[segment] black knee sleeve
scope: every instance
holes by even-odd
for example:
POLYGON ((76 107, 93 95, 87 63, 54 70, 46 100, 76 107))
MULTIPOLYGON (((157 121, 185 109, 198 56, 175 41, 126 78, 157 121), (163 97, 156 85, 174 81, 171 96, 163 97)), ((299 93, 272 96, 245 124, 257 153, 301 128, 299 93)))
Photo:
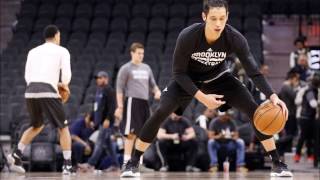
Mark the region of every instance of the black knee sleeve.
POLYGON ((273 136, 269 135, 262 134, 260 131, 259 132, 256 128, 253 121, 253 117, 256 109, 257 109, 257 106, 256 106, 251 109, 250 110, 248 114, 250 118, 252 126, 253 126, 254 132, 256 136, 259 141, 263 141, 267 139, 269 139, 273 136))
POLYGON ((269 135, 265 135, 260 132, 261 131, 258 131, 254 125, 254 123, 252 123, 252 125, 254 129, 255 134, 259 141, 263 141, 267 139, 269 139, 273 136, 269 135))

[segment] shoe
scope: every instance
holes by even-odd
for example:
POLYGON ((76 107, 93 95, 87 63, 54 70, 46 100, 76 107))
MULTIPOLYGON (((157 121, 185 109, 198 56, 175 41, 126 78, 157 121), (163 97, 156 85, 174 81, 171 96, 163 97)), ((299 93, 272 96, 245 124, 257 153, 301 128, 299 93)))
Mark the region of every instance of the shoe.
POLYGON ((270 175, 272 177, 291 177, 293 176, 292 172, 288 169, 286 164, 280 161, 273 163, 270 175))
POLYGON ((294 161, 297 163, 300 161, 301 157, 301 155, 296 154, 294 157, 294 161))
POLYGON ((124 168, 121 173, 120 177, 140 177, 139 166, 139 162, 136 163, 136 164, 131 161, 133 160, 129 160, 125 165, 124 168))
POLYGON ((168 166, 163 166, 158 170, 161 172, 168 172, 169 168, 168 166))
POLYGON ((144 165, 145 164, 140 164, 139 168, 140 172, 154 172, 154 169, 149 168, 144 165))
POLYGON ((237 172, 239 172, 243 173, 248 172, 248 169, 246 167, 242 166, 238 166, 237 168, 237 172))
POLYGON ((90 165, 89 163, 84 163, 82 164, 78 164, 78 166, 81 172, 94 172, 95 171, 95 167, 90 165))
POLYGON ((18 173, 25 173, 25 169, 23 168, 22 159, 22 152, 18 149, 16 149, 13 153, 8 155, 7 157, 8 163, 10 167, 10 170, 18 173))
POLYGON ((64 162, 62 168, 62 174, 65 175, 75 174, 76 172, 77 171, 73 168, 71 160, 64 160, 64 162))
POLYGON ((212 173, 214 173, 218 171, 218 167, 216 166, 211 166, 209 170, 208 171, 212 173))
POLYGON ((308 162, 314 162, 315 158, 314 155, 309 155, 307 159, 308 162))
POLYGON ((202 171, 198 168, 194 166, 188 165, 187 164, 185 171, 188 172, 199 172, 202 171))

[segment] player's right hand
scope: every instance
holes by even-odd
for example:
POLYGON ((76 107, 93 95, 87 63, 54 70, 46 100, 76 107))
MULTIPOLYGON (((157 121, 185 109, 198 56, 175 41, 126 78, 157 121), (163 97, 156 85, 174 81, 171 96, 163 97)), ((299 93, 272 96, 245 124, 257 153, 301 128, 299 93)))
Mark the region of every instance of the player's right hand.
POLYGON ((123 109, 122 107, 118 107, 115 111, 114 115, 116 119, 121 120, 122 119, 123 109))
POLYGON ((225 104, 225 101, 222 101, 221 98, 223 98, 223 95, 211 94, 205 94, 203 99, 202 102, 208 109, 215 109, 219 107, 224 104, 225 104))

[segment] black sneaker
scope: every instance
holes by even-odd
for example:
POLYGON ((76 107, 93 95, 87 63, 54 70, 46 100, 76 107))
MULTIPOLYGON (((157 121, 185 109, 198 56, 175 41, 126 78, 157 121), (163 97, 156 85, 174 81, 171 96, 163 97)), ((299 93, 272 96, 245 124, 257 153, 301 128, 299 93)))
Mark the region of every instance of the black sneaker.
POLYGON ((22 159, 22 152, 18 149, 16 149, 13 153, 8 155, 7 158, 8 162, 10 166, 10 170, 16 172, 21 173, 25 173, 25 169, 23 168, 22 159))
POLYGON ((288 169, 286 164, 280 161, 279 162, 275 162, 273 163, 270 175, 272 177, 291 177, 293 176, 292 172, 288 169))
POLYGON ((67 175, 73 174, 76 173, 76 170, 73 168, 71 160, 64 160, 64 162, 62 168, 62 174, 67 175))
POLYGON ((121 173, 120 177, 140 177, 139 166, 139 162, 135 164, 130 160, 125 164, 125 166, 121 173))

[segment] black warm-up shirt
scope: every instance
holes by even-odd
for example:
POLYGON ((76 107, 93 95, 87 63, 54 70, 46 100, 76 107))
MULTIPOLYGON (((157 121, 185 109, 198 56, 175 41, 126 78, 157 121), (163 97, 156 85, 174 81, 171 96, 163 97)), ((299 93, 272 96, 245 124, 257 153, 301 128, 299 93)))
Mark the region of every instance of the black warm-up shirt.
POLYGON ((226 57, 235 54, 240 60, 248 75, 259 89, 262 92, 268 97, 274 92, 264 77, 259 71, 258 67, 250 51, 247 41, 243 35, 234 28, 227 24, 220 37, 212 44, 208 44, 205 37, 205 23, 196 23, 184 29, 178 36, 173 57, 173 79, 185 90, 190 94, 194 96, 198 89, 195 83, 210 80, 219 77, 229 69, 226 61, 226 57))

